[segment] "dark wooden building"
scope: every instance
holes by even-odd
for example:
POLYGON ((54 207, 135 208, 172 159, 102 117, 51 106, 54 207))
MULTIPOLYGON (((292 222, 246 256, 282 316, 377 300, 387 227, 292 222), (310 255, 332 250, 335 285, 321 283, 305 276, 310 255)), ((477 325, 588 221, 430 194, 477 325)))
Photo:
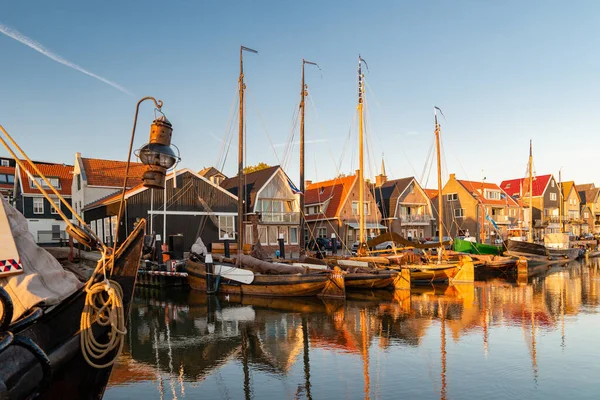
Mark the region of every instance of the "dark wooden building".
MULTIPOLYGON (((237 211, 237 197, 200 175, 188 169, 183 169, 176 172, 174 186, 172 174, 167 177, 166 186, 166 210, 165 212, 164 190, 149 189, 139 185, 127 191, 125 198, 126 202, 123 221, 118 232, 120 241, 124 240, 128 233, 132 231, 137 222, 144 217, 147 221, 147 232, 159 235, 164 241, 164 236, 182 234, 184 238, 184 247, 187 252, 197 238, 201 237, 205 244, 222 241, 227 233, 230 240, 235 238, 237 211), (166 217, 166 233, 163 223, 166 217)), ((113 243, 116 230, 116 222, 121 194, 117 193, 95 202, 85 207, 84 219, 105 243, 113 243)))

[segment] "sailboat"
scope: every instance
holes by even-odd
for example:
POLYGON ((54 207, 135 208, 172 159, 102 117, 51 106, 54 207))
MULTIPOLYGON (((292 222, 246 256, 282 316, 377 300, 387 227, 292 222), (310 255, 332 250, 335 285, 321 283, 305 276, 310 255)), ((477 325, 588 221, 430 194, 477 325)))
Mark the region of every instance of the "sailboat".
MULTIPOLYGON (((462 281, 472 282, 474 279, 474 266, 472 258, 466 255, 460 255, 458 262, 451 262, 445 261, 443 256, 444 252, 443 242, 438 243, 436 260, 428 259, 424 264, 412 264, 402 265, 402 267, 410 269, 410 274, 411 282, 416 283, 422 283, 462 281)), ((441 111, 438 107, 434 107, 435 138, 436 142, 437 166, 438 196, 438 238, 444 238, 443 215, 442 178, 441 174, 440 127, 437 116, 437 111, 441 111)))
POLYGON ((321 293, 325 290, 325 295, 338 296, 343 296, 343 278, 340 285, 341 274, 316 267, 293 266, 260 260, 248 255, 243 254, 244 242, 244 202, 243 185, 244 175, 243 171, 244 159, 244 94, 245 88, 243 68, 243 51, 257 54, 256 50, 240 46, 239 104, 238 187, 237 195, 238 199, 238 238, 237 255, 233 258, 218 257, 217 262, 213 263, 213 256, 208 254, 203 244, 198 243, 201 250, 195 251, 193 246, 190 257, 186 262, 186 269, 188 273, 188 281, 192 289, 215 293, 219 292, 240 295, 269 296, 283 297, 298 296, 313 296, 321 293))
POLYGON ((361 258, 366 261, 360 269, 352 268, 345 268, 350 272, 344 275, 345 285, 347 290, 363 290, 384 289, 393 285, 397 287, 402 286, 400 272, 382 269, 373 269, 369 267, 368 261, 373 261, 372 258, 366 257, 368 249, 365 238, 365 194, 365 185, 363 169, 364 165, 364 99, 365 93, 364 80, 364 76, 362 72, 362 65, 367 63, 359 54, 358 67, 358 102, 357 109, 358 113, 359 143, 359 165, 358 174, 359 196, 359 205, 358 209, 359 217, 359 244, 357 257, 352 260, 361 260, 361 258))
MULTIPOLYGON (((553 255, 548 248, 542 244, 533 242, 533 203, 532 199, 533 195, 533 171, 532 142, 530 139, 530 148, 528 164, 528 182, 529 204, 529 228, 527 232, 527 241, 517 240, 514 238, 509 238, 506 242, 507 254, 513 256, 526 258, 529 266, 559 262, 569 258, 568 252, 553 250, 553 255)), ((572 259, 578 255, 578 250, 576 255, 572 259)))
POLYGON ((45 183, 43 187, 36 179, 31 181, 46 199, 51 199, 46 188, 57 196, 63 207, 67 207, 81 225, 74 225, 58 207, 57 212, 67 225, 67 233, 78 241, 103 252, 103 257, 89 281, 84 285, 65 272, 55 259, 36 244, 28 230, 25 218, 4 199, 0 197, 0 230, 3 248, 8 242, 19 255, 13 261, 14 270, 10 277, 2 276, 0 280, 0 398, 59 398, 96 399, 102 397, 115 361, 121 350, 141 255, 145 230, 145 220, 141 220, 120 247, 111 250, 95 235, 1 125, 1 130, 22 156, 18 157, 1 136, 0 140, 22 170, 40 177, 45 183), (90 301, 102 301, 110 308, 118 307, 117 316, 111 313, 111 320, 90 310, 90 301), (94 342, 98 347, 114 343, 101 348, 106 351, 101 354, 89 349, 90 342, 94 342), (89 294, 97 289, 102 299, 89 294), (103 291, 107 287, 113 290, 113 295, 103 291), (113 327, 113 317, 120 321, 113 327))

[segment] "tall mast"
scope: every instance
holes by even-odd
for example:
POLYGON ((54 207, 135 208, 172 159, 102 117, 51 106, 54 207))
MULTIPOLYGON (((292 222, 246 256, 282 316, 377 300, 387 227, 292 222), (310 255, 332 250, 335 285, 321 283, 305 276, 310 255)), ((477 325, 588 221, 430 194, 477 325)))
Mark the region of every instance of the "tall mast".
POLYGON ((528 242, 533 242, 533 214, 532 209, 533 211, 532 201, 533 193, 532 195, 533 189, 533 184, 532 165, 533 161, 532 156, 532 140, 530 140, 530 149, 528 166, 529 172, 529 219, 528 242))
POLYGON ((364 199, 365 195, 364 190, 364 176, 363 172, 364 156, 364 152, 363 145, 364 141, 363 134, 363 97, 364 93, 362 69, 362 64, 363 60, 359 54, 358 73, 358 107, 359 139, 359 175, 358 179, 359 187, 359 205, 358 209, 359 215, 359 247, 358 252, 364 255, 366 246, 365 241, 365 232, 364 199))
POLYGON ((237 192, 238 196, 238 236, 237 265, 241 267, 241 255, 243 254, 244 238, 244 226, 243 222, 244 216, 244 198, 243 187, 244 175, 243 171, 244 161, 244 93, 245 89, 243 69, 243 51, 248 51, 257 54, 257 51, 240 45, 240 64, 239 87, 239 124, 238 147, 238 188, 237 192))
POLYGON ((559 197, 558 195, 559 201, 559 214, 560 232, 564 234, 564 217, 563 219, 564 209, 563 211, 564 203, 562 187, 562 181, 561 177, 562 171, 562 166, 560 170, 559 168, 559 197))
POLYGON ((304 68, 305 64, 315 65, 318 69, 318 64, 302 59, 301 86, 300 115, 300 184, 299 188, 300 192, 300 202, 299 206, 300 210, 300 251, 304 253, 305 247, 305 233, 306 224, 304 212, 305 206, 305 200, 304 196, 305 190, 305 130, 304 132, 305 124, 305 97, 307 93, 306 89, 304 68))
POLYGON ((443 246, 443 213, 442 190, 441 161, 440 138, 440 126, 438 122, 437 115, 437 110, 441 111, 438 107, 434 107, 435 131, 436 146, 437 158, 437 168, 438 190, 438 215, 439 219, 438 222, 439 242, 440 246, 438 249, 438 263, 441 263, 443 246))

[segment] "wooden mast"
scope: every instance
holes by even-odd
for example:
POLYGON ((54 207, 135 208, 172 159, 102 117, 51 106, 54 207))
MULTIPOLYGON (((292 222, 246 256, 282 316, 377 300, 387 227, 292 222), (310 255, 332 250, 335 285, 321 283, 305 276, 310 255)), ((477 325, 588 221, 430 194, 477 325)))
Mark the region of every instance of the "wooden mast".
POLYGON ((529 175, 529 222, 528 238, 528 242, 533 242, 533 211, 532 213, 533 208, 532 204, 533 190, 533 184, 532 165, 533 161, 532 160, 532 140, 530 140, 530 149, 528 165, 529 175))
POLYGON ((363 60, 359 54, 358 73, 358 107, 357 105, 358 113, 359 135, 359 174, 358 178, 359 188, 359 204, 358 208, 359 216, 359 245, 357 255, 361 256, 366 255, 365 226, 364 206, 365 202, 363 165, 364 161, 364 152, 363 145, 364 141, 363 134, 363 92, 364 88, 363 85, 362 64, 363 60))
POLYGON ((299 237, 300 250, 303 254, 306 245, 305 240, 305 235, 304 233, 306 228, 305 211, 305 199, 304 195, 305 191, 305 97, 307 93, 306 91, 304 66, 307 64, 318 66, 316 63, 302 59, 301 86, 300 115, 300 183, 299 188, 300 192, 300 199, 299 203, 300 213, 300 228, 299 237))
POLYGON ((443 213, 442 190, 441 163, 440 138, 440 126, 437 117, 437 113, 438 107, 434 107, 435 131, 436 146, 437 156, 437 169, 438 191, 438 233, 439 242, 438 255, 438 263, 441 263, 442 258, 443 244, 443 213))
POLYGON ((558 195, 559 201, 559 214, 560 232, 564 234, 564 220, 563 216, 564 212, 563 207, 564 209, 564 203, 562 183, 562 166, 560 170, 559 168, 559 197, 558 195))
POLYGON ((238 188, 237 192, 238 198, 238 236, 237 265, 241 267, 241 255, 243 254, 244 238, 244 226, 243 222, 244 218, 244 195, 243 191, 244 173, 243 171, 244 161, 244 93, 245 87, 243 69, 243 51, 248 51, 257 54, 257 51, 240 45, 240 64, 239 87, 239 121, 238 144, 238 188))

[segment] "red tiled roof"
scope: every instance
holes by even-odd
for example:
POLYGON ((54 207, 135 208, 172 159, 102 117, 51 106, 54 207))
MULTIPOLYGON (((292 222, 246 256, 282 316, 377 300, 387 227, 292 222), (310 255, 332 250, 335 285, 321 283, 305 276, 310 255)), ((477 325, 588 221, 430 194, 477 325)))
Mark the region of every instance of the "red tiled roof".
MULTIPOLYGON (((81 158, 88 185, 94 186, 115 187, 115 188, 122 187, 125 176, 127 162, 123 161, 108 160, 88 158, 81 158)), ((141 163, 135 162, 131 162, 129 172, 128 187, 132 187, 137 185, 142 182, 142 176, 147 167, 141 163)))
POLYGON ((495 205, 504 206, 508 205, 513 206, 518 206, 514 199, 504 191, 497 185, 493 183, 484 182, 480 182, 461 180, 457 180, 463 187, 472 194, 475 193, 479 194, 482 189, 486 190, 484 189, 499 191, 507 197, 504 199, 497 199, 499 200, 485 198, 485 196, 482 196, 478 199, 485 205, 495 205))
MULTIPOLYGON (((528 188, 529 184, 528 178, 519 178, 517 179, 507 180, 502 182, 500 186, 507 194, 511 196, 520 195, 525 196, 525 194, 529 192, 528 188), (521 187, 523 192, 521 195, 521 187)), ((552 175, 541 175, 533 178, 533 186, 532 197, 544 196, 543 195, 546 187, 552 175)))
POLYGON ((425 188, 423 189, 426 194, 429 198, 430 200, 435 199, 438 195, 438 189, 427 189, 425 188))
POLYGON ((351 189, 357 176, 353 175, 327 181, 310 183, 305 191, 305 205, 316 204, 321 203, 329 199, 331 199, 324 213, 310 215, 306 215, 306 220, 308 221, 326 218, 334 218, 338 216, 344 201, 351 189))
MULTIPOLYGON (((72 174, 74 169, 72 166, 61 164, 48 164, 36 163, 35 165, 46 178, 59 178, 60 185, 60 189, 56 188, 61 195, 71 196, 71 188, 73 176, 72 174)), ((41 193, 34 184, 30 183, 27 173, 23 169, 19 169, 20 173, 20 177, 22 184, 23 192, 26 194, 37 194, 41 193)), ((25 162, 26 169, 35 177, 38 174, 25 162)))

